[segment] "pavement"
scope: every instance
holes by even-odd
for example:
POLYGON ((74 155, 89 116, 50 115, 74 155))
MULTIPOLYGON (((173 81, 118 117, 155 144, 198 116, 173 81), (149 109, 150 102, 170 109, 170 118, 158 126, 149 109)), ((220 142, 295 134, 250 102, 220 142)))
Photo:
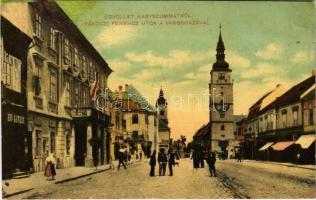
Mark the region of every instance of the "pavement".
POLYGON ((39 172, 31 174, 28 178, 17 179, 3 180, 3 187, 6 193, 3 197, 5 198, 8 197, 16 195, 33 190, 35 188, 44 187, 53 184, 58 184, 87 176, 98 173, 108 170, 110 166, 108 165, 104 165, 102 166, 98 166, 97 170, 93 167, 94 168, 82 167, 76 167, 61 169, 57 169, 56 172, 55 180, 47 180, 47 177, 43 176, 44 172, 39 172), (4 183, 8 183, 9 185, 10 186, 5 186, 4 183))
MULTIPOLYGON (((10 186, 5 188, 7 194, 5 197, 17 199, 32 198, 59 198, 63 199, 68 198, 316 198, 315 189, 315 165, 294 165, 290 163, 280 163, 249 160, 244 160, 240 163, 235 160, 217 160, 216 165, 218 172, 218 177, 209 177, 207 163, 205 168, 193 169, 192 164, 192 160, 186 159, 179 160, 179 166, 174 166, 174 176, 168 176, 169 172, 167 167, 167 176, 162 177, 158 176, 158 166, 156 166, 156 177, 149 177, 149 171, 148 158, 140 162, 135 160, 126 170, 124 168, 109 170, 109 165, 98 167, 97 171, 93 168, 77 167, 57 170, 56 180, 52 181, 47 181, 42 172, 32 174, 30 178, 6 180, 2 182, 9 182, 10 186)), ((113 165, 117 167, 116 160, 113 165)))

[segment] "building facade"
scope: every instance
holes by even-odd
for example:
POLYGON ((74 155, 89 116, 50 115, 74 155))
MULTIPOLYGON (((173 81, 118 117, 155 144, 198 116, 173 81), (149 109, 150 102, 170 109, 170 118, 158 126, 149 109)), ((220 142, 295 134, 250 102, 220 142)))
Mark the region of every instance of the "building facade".
POLYGON ((121 85, 115 92, 110 92, 110 98, 112 103, 111 112, 111 117, 113 125, 111 133, 111 143, 112 155, 114 159, 118 158, 119 149, 122 145, 126 146, 129 152, 133 155, 142 153, 142 155, 149 156, 154 149, 155 151, 157 142, 158 127, 156 123, 157 118, 156 113, 153 108, 141 94, 131 85, 125 85, 125 91, 121 85))
POLYGON ((2 119, 1 117, 2 133, 2 174, 3 178, 11 178, 13 174, 19 171, 29 171, 32 166, 32 140, 31 136, 27 131, 27 113, 26 84, 27 58, 28 48, 32 39, 4 17, 1 15, 1 55, 0 59, 2 68, 1 70, 2 74, 1 79, 1 101, 2 119))
POLYGON ((107 86, 107 79, 112 71, 106 62, 63 11, 55 2, 47 0, 27 3, 8 3, 4 9, 4 14, 9 16, 11 20, 32 37, 32 44, 29 49, 27 57, 27 76, 26 81, 27 95, 27 129, 32 141, 33 171, 44 171, 46 155, 50 153, 54 153, 57 168, 77 166, 90 166, 105 163, 107 159, 107 129, 109 118, 104 100, 94 98, 99 94, 104 93, 107 86), (24 17, 17 19, 14 11, 19 10, 24 17))
MULTIPOLYGON (((279 85, 273 90, 269 92, 262 97, 250 108, 246 122, 246 129, 243 135, 246 139, 250 134, 255 138, 254 143, 250 148, 246 148, 247 145, 244 145, 244 151, 249 155, 245 158, 256 159, 262 159, 289 162, 302 163, 313 163, 315 159, 314 155, 315 135, 314 136, 315 129, 314 122, 315 118, 314 113, 315 97, 315 76, 313 72, 313 75, 292 87, 288 90, 286 90, 279 85), (258 125, 257 130, 252 131, 252 120, 248 119, 256 119, 258 125), (248 156, 252 153, 254 156, 248 156)), ((248 143, 247 142, 244 138, 244 143, 248 143)))
POLYGON ((234 130, 233 125, 233 83, 231 74, 232 70, 229 68, 229 64, 225 60, 225 52, 224 41, 223 43, 221 32, 220 32, 216 50, 217 52, 216 57, 216 61, 213 65, 211 72, 211 77, 209 86, 210 102, 209 108, 210 124, 210 148, 212 151, 223 152, 226 154, 229 154, 233 148, 235 144, 234 130))

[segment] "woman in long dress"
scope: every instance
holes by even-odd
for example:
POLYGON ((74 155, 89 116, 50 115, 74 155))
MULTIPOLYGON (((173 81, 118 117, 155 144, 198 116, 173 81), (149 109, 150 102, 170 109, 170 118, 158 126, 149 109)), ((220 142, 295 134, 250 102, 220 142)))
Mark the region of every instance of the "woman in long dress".
POLYGON ((55 164, 55 160, 53 156, 53 153, 50 153, 48 157, 47 157, 45 161, 46 165, 44 176, 48 177, 47 178, 48 181, 50 176, 51 177, 53 178, 50 180, 54 180, 54 176, 56 175, 55 164))

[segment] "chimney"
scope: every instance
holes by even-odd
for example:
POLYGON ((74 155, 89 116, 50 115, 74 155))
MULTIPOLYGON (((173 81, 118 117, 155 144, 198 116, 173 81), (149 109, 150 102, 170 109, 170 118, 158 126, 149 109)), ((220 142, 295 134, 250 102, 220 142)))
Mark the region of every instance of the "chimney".
POLYGON ((120 93, 121 92, 123 88, 120 84, 119 89, 120 93))
POLYGON ((119 89, 118 94, 118 96, 121 100, 123 97, 123 88, 120 84, 118 88, 119 89))

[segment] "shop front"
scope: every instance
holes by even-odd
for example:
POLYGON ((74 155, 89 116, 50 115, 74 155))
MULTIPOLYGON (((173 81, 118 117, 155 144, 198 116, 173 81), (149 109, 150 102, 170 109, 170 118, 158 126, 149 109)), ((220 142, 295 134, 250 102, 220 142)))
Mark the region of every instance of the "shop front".
POLYGON ((31 146, 31 136, 27 133, 26 106, 26 87, 27 55, 28 47, 31 41, 31 38, 22 32, 6 19, 2 15, 1 20, 1 52, 0 60, 2 69, 1 70, 1 102, 2 114, 1 118, 2 132, 2 174, 3 178, 8 178, 12 177, 14 172, 27 171, 31 168, 31 159, 32 155, 31 146))

